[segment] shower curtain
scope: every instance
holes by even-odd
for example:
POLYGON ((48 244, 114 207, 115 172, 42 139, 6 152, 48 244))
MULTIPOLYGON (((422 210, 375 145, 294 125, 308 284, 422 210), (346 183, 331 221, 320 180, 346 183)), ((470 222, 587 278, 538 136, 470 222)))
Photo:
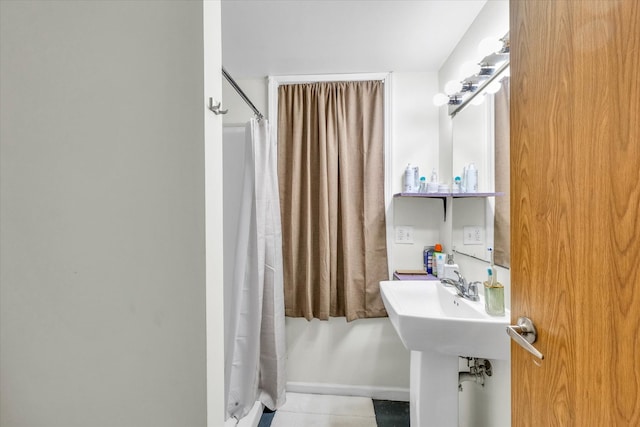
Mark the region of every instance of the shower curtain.
POLYGON ((226 400, 226 416, 238 419, 244 417, 258 399, 271 410, 279 408, 285 402, 285 372, 284 368, 285 346, 282 253, 282 242, 277 176, 277 153, 275 143, 271 141, 267 119, 258 120, 252 119, 246 126, 245 161, 242 196, 237 237, 236 259, 233 278, 231 323, 226 333, 231 334, 225 354, 226 366, 228 370, 228 386, 226 400))

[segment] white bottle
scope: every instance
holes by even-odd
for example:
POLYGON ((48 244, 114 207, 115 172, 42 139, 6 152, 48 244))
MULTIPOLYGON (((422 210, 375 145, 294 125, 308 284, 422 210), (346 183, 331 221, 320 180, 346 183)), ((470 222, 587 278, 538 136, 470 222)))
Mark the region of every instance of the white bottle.
POLYGON ((470 163, 470 164, 466 170, 466 192, 470 193, 474 193, 478 192, 478 171, 475 167, 474 163, 470 163))
POLYGON ((437 273, 437 277, 442 278, 445 276, 445 268, 444 270, 446 256, 443 252, 438 252, 434 254, 435 256, 436 265, 437 273))
POLYGON ((444 278, 452 279, 453 280, 457 280, 458 278, 457 273, 456 275, 455 271, 459 271, 459 266, 455 263, 453 258, 453 254, 448 254, 447 259, 444 266, 444 278))
POLYGON ((467 192, 467 175, 466 170, 467 172, 467 166, 464 166, 463 168, 461 180, 460 192, 465 193, 467 192))
POLYGON ((431 175, 430 180, 427 184, 427 193, 437 193, 438 191, 438 176, 435 168, 434 168, 431 175))
POLYGON ((409 163, 406 168, 404 174, 404 181, 403 192, 407 193, 411 193, 415 191, 415 168, 409 163))
POLYGON ((459 176, 455 176, 457 177, 454 177, 453 184, 452 192, 455 193, 460 193, 461 191, 461 185, 462 181, 460 177, 459 176))

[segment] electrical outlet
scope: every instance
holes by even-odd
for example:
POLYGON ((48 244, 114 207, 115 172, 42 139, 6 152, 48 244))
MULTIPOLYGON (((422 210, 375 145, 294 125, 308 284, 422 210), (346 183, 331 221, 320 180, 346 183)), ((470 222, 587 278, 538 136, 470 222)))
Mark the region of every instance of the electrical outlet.
POLYGON ((397 226, 395 229, 395 243, 404 244, 414 244, 414 227, 410 226, 397 226))
POLYGON ((484 231, 482 227, 478 226, 463 226, 463 243, 466 245, 482 245, 484 238, 484 231))

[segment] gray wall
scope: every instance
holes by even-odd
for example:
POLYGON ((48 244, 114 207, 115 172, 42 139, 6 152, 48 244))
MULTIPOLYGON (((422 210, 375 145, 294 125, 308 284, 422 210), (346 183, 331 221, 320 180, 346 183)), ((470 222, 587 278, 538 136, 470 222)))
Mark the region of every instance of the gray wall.
POLYGON ((206 422, 206 382, 204 208, 203 21, 202 2, 48 1, 28 2, 0 1, 1 151, 0 423, 1 427, 146 426, 204 426, 206 422))

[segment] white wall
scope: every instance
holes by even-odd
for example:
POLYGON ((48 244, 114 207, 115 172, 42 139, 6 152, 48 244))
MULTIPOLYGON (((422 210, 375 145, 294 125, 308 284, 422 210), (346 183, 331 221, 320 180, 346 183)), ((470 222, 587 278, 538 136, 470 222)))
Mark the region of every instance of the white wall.
MULTIPOLYGON (((502 361, 492 361, 494 372, 492 377, 488 378, 483 389, 475 384, 465 384, 464 390, 460 395, 460 426, 478 427, 493 426, 509 426, 511 415, 510 399, 511 383, 510 379, 511 371, 510 362, 502 361)), ((444 84, 449 80, 461 78, 460 67, 465 61, 481 59, 477 51, 478 42, 487 37, 501 37, 509 31, 509 15, 508 0, 493 0, 487 2, 485 6, 438 73, 440 91, 443 91, 444 84)), ((441 107, 439 121, 441 154, 443 164, 451 151, 452 131, 452 121, 448 115, 446 107, 441 107)), ((471 280, 485 280, 487 264, 462 255, 456 255, 456 260, 465 276, 471 280)), ((510 279, 509 270, 498 267, 498 277, 505 286, 505 304, 510 307, 510 279)), ((453 203, 452 215, 454 215, 457 201, 453 203)), ((445 246, 451 245, 450 235, 445 246)), ((461 202, 459 209, 463 208, 466 202, 461 202)), ((449 164, 453 164, 449 156, 449 164)))
MULTIPOLYGON (((223 232, 223 171, 222 116, 216 115, 207 109, 201 109, 204 120, 205 228, 206 310, 206 367, 207 427, 217 427, 222 425, 225 414, 224 359, 224 292, 223 257, 224 249, 222 236, 223 232)), ((221 15, 221 4, 219 0, 200 1, 203 12, 204 66, 204 103, 208 106, 208 97, 219 99, 222 95, 221 57, 222 52, 221 15)))
MULTIPOLYGON (((205 426, 207 419, 205 312, 205 224, 203 2, 78 2, 49 0, 32 2, 0 2, 1 148, 1 172, 0 425, 8 427, 141 426, 205 426)), ((222 383, 221 364, 211 369, 210 379, 222 383)), ((211 419, 222 419, 222 404, 209 410, 211 419)), ((222 343, 222 336, 213 334, 211 344, 222 343)), ((213 389, 214 398, 222 395, 213 389)))
MULTIPOLYGON (((222 108, 228 109, 228 113, 224 116, 224 122, 225 126, 240 125, 244 125, 250 118, 254 117, 253 111, 242 99, 227 81, 223 78, 222 87, 222 108)), ((231 70, 227 71, 262 114, 266 117, 268 116, 268 83, 266 77, 263 79, 235 79, 231 70)))
MULTIPOLYGON (((403 174, 408 163, 419 167, 420 175, 429 180, 432 170, 441 171, 438 122, 438 108, 432 104, 432 95, 438 91, 436 73, 394 73, 393 78, 392 121, 393 193, 402 192, 403 174)), ((392 200, 392 221, 387 227, 408 226, 414 227, 414 244, 397 244, 393 241, 389 242, 392 246, 392 257, 390 262, 393 269, 423 269, 423 252, 424 246, 441 243, 440 229, 444 221, 443 203, 438 199, 425 199, 400 198, 392 200)))
POLYGON ((309 322, 302 318, 286 318, 287 342, 287 390, 292 391, 301 391, 332 394, 357 395, 396 400, 408 400, 409 372, 409 354, 397 336, 388 318, 362 319, 347 323, 345 318, 331 318, 327 321, 313 320, 309 322))

